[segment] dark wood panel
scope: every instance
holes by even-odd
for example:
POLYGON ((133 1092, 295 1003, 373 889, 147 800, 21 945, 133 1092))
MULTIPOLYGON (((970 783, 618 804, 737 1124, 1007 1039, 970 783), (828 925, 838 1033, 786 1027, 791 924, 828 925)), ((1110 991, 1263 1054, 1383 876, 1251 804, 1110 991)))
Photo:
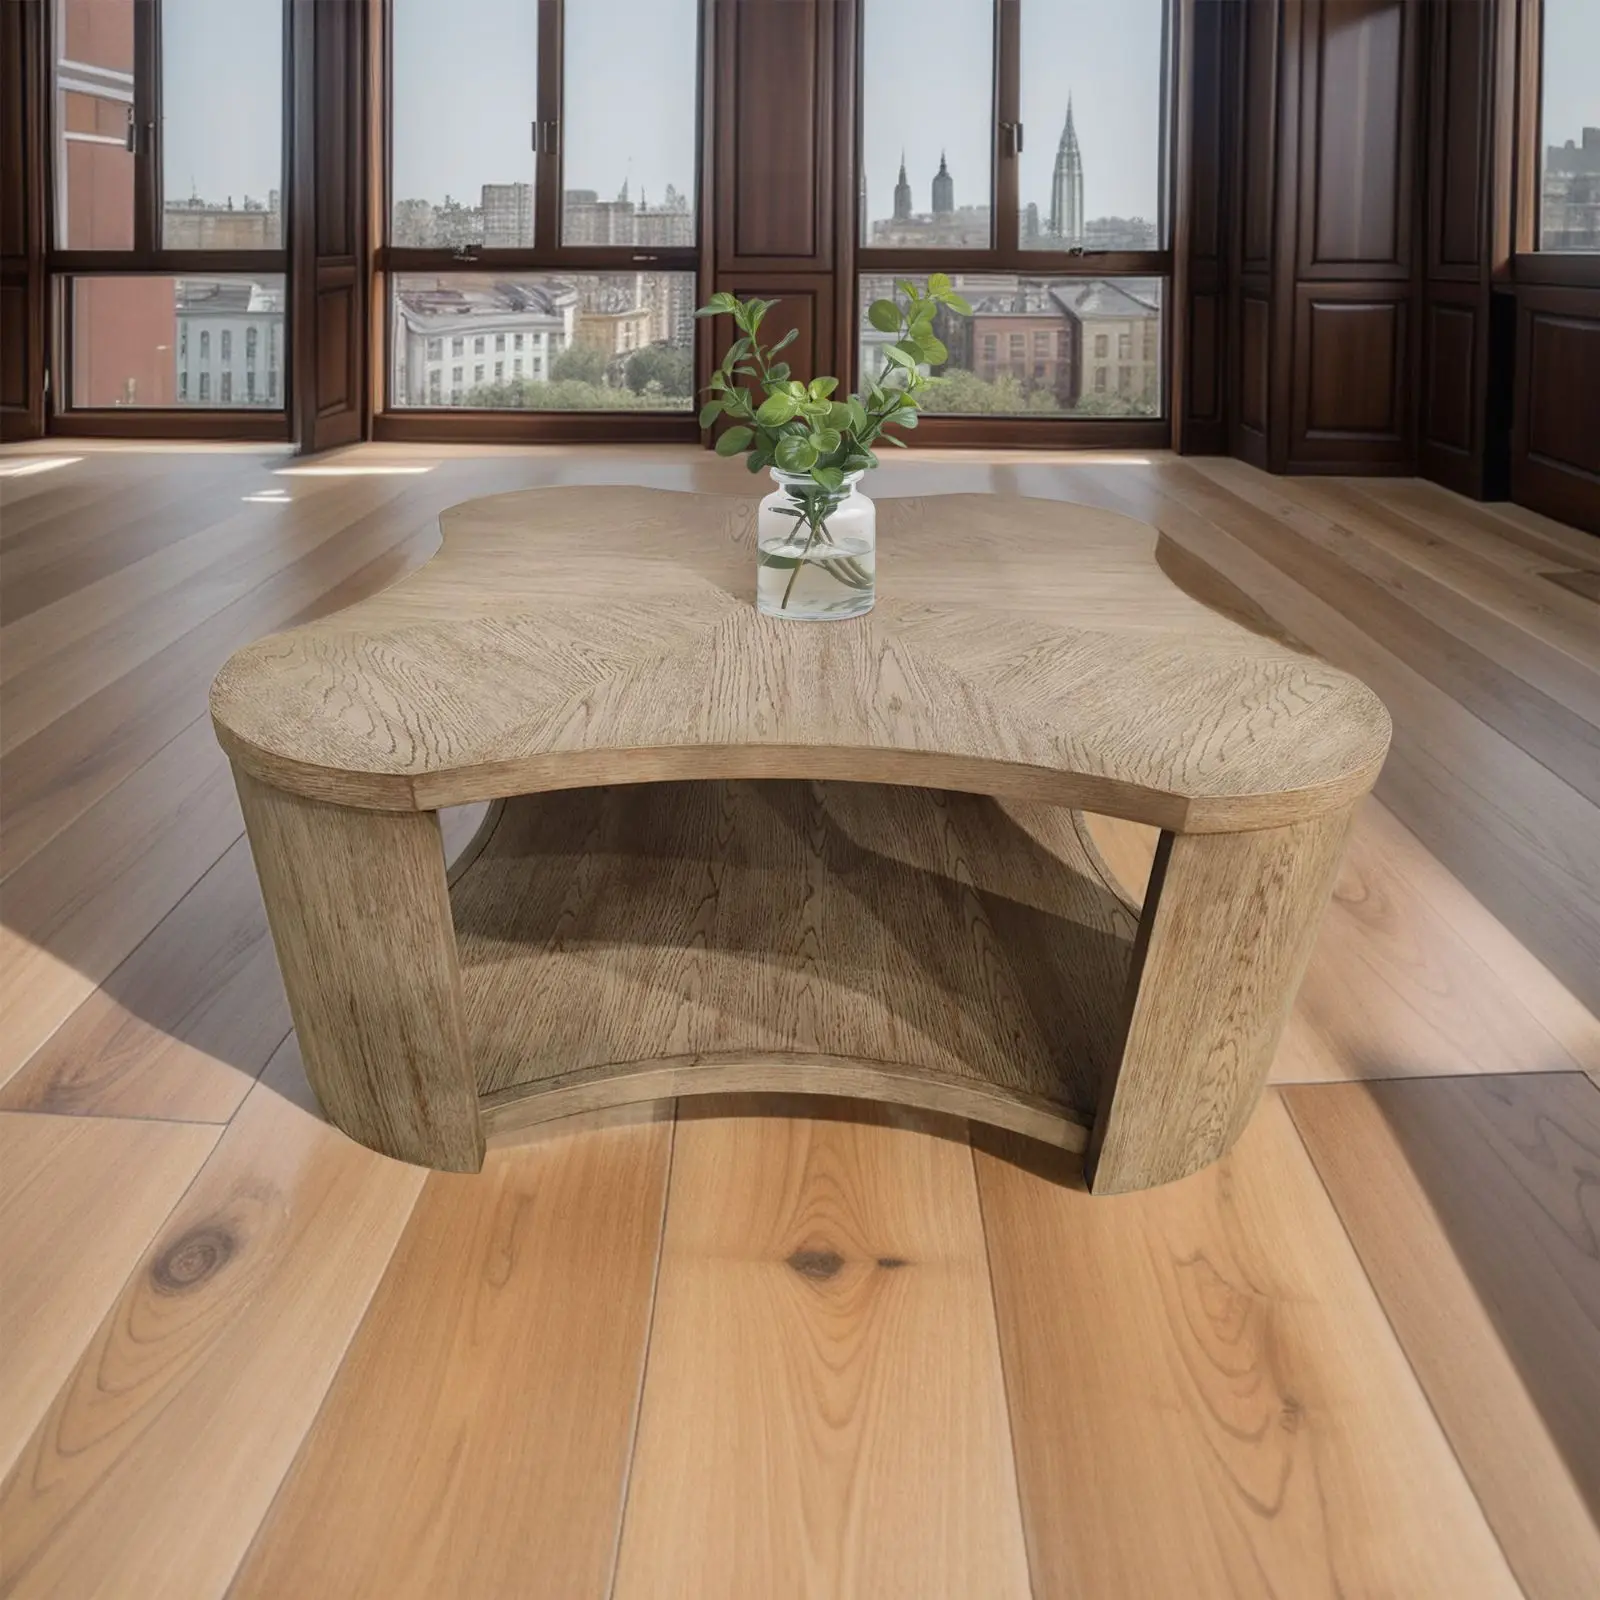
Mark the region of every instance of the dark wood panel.
POLYGON ((1222 297, 1218 294, 1197 294, 1191 297, 1190 308, 1187 381, 1187 403, 1191 422, 1219 423, 1222 418, 1221 347, 1222 297))
POLYGON ((319 288, 316 299, 317 355, 317 402, 320 416, 336 415, 349 410, 357 393, 360 379, 353 362, 353 306, 357 292, 352 282, 319 288))
POLYGON ((1224 217, 1227 113, 1229 104, 1226 59, 1230 7, 1219 0, 1196 0, 1189 54, 1190 112, 1188 194, 1189 199, 1188 246, 1191 262, 1221 261, 1224 251, 1224 217))
POLYGON ((716 7, 719 42, 716 92, 718 109, 716 183, 718 271, 743 263, 828 268, 832 249, 830 176, 833 144, 833 4, 813 0, 725 0, 716 7))
POLYGON ((1490 114, 1488 70, 1492 52, 1493 0, 1453 0, 1432 8, 1430 141, 1428 213, 1429 217, 1428 266, 1429 275, 1449 275, 1452 268, 1475 275, 1485 256, 1483 189, 1490 114))
POLYGON ((1239 358, 1238 420, 1242 427, 1264 436, 1267 424, 1270 337, 1270 304, 1265 298, 1245 297, 1241 303, 1239 358))
POLYGON ((1423 349, 1424 381, 1422 412, 1422 438, 1430 445, 1468 454, 1474 447, 1474 400, 1476 393, 1477 312, 1472 305, 1431 302, 1426 307, 1426 330, 1423 349))
MULTIPOLYGON (((743 297, 753 296, 778 301, 763 322, 760 333, 763 344, 774 344, 793 328, 797 338, 780 356, 790 364, 792 376, 805 382, 820 374, 833 372, 832 334, 834 310, 832 276, 823 274, 800 278, 793 276, 772 277, 747 274, 719 278, 716 288, 743 297)), ((715 360, 720 361, 732 339, 731 320, 717 319, 714 349, 715 360)), ((837 373, 843 390, 854 386, 847 374, 837 373)))
POLYGON ((1414 98, 1411 83, 1419 7, 1402 0, 1316 0, 1314 20, 1304 36, 1306 92, 1301 152, 1301 273, 1306 276, 1365 277, 1381 271, 1402 276, 1409 270, 1414 98))
POLYGON ((43 112, 43 64, 40 5, 0 4, 0 232, 0 441, 40 437, 45 427, 44 384, 46 331, 46 285, 43 267, 44 232, 43 165, 46 142, 43 112))
POLYGON ((1517 289, 1516 352, 1510 473, 1514 500, 1563 521, 1600 533, 1600 353, 1600 290, 1541 288, 1517 289))
POLYGON ((1278 5, 1260 0, 1245 7, 1242 119, 1240 146, 1242 173, 1241 264, 1244 269, 1265 270, 1270 261, 1274 228, 1274 158, 1277 145, 1276 114, 1278 78, 1278 5))
POLYGON ((1406 461, 1410 448, 1406 398, 1408 291, 1386 289, 1382 285, 1312 285, 1297 290, 1295 326, 1296 367, 1291 426, 1291 464, 1322 470, 1354 471, 1406 461))

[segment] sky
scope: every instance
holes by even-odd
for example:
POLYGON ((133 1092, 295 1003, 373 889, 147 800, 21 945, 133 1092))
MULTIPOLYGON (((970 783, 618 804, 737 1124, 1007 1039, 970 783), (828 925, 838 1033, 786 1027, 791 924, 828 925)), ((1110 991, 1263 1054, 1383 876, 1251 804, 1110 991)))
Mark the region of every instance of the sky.
POLYGON ((164 110, 163 181, 168 199, 186 199, 194 192, 209 201, 242 203, 246 195, 265 203, 270 188, 282 188, 284 0, 164 0, 162 9, 163 105, 164 110))
MULTIPOLYGON (((1163 0, 1023 0, 1021 8, 1021 116, 1025 131, 1020 176, 1022 206, 1033 200, 1048 216, 1051 175, 1070 93, 1083 162, 1085 218, 1158 214, 1163 0)), ((954 178, 956 204, 987 204, 993 117, 993 0, 866 0, 863 65, 863 150, 870 218, 888 217, 903 144, 915 210, 931 209, 931 182, 944 149, 954 178)))
MULTIPOLYGON (((440 200, 447 194, 475 204, 484 183, 534 181, 531 125, 537 115, 537 8, 532 0, 395 0, 394 198, 440 200)), ((626 180, 635 199, 642 186, 650 201, 659 202, 668 183, 693 196, 696 177, 698 45, 697 0, 580 0, 565 7, 564 187, 594 190, 612 199, 626 180)))
POLYGON ((1583 126, 1600 127, 1600 0, 1545 0, 1545 65, 1543 89, 1543 136, 1547 144, 1581 143, 1583 126))

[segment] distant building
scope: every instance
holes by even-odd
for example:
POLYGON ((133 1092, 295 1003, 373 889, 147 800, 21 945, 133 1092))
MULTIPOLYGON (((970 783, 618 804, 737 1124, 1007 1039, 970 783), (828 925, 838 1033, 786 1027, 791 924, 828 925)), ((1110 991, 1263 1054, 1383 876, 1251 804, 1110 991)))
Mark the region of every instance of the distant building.
POLYGON ((402 278, 394 298, 395 387, 406 405, 458 405, 473 388, 503 383, 549 380, 552 362, 575 341, 580 296, 573 285, 559 281, 536 285, 453 275, 437 279, 402 278))
POLYGON ((974 312, 970 319, 960 319, 950 331, 959 343, 951 349, 958 363, 989 384, 1009 375, 1025 393, 1043 390, 1052 393, 1063 406, 1070 406, 1075 390, 1077 327, 1064 313, 1048 282, 1009 277, 985 279, 962 288, 974 312))
POLYGON ((1545 250, 1588 252, 1600 251, 1600 128, 1584 127, 1581 146, 1568 139, 1563 146, 1547 146, 1542 179, 1540 247, 1545 250))
POLYGON ((532 183, 483 184, 481 191, 481 210, 483 218, 483 243, 486 248, 528 248, 534 245, 534 191, 532 183))
POLYGON ((184 201, 167 201, 163 209, 163 245, 170 250, 275 250, 282 246, 280 191, 273 189, 264 203, 246 196, 241 206, 235 209, 231 197, 224 203, 207 202, 194 195, 184 201))
POLYGON ((1158 248, 1156 224, 1142 217, 1127 218, 1114 216, 1092 219, 1084 224, 1082 244, 1086 250, 1123 250, 1127 251, 1154 250, 1158 248))
POLYGON ((1075 128, 1070 94, 1065 121, 1053 168, 1049 230, 1053 241, 1065 249, 1080 246, 1084 243, 1083 164, 1075 128))
POLYGON ((1146 298, 1111 280, 1090 279, 1059 284, 1051 292, 1063 315, 1077 324, 1080 355, 1072 398, 1073 404, 1090 396, 1109 397, 1132 405, 1158 407, 1161 364, 1159 307, 1154 298, 1146 298))
POLYGON ((948 171, 945 154, 941 152, 940 166, 932 182, 932 213, 935 219, 950 216, 955 211, 953 178, 948 171))
POLYGON ((283 361, 284 295, 281 279, 270 285, 236 278, 217 279, 184 278, 177 280, 176 317, 177 345, 176 381, 178 405, 281 407, 285 401, 282 386, 283 361))
POLYGON ((903 152, 894 193, 893 220, 897 223, 908 223, 912 216, 912 193, 907 174, 904 152, 903 152))

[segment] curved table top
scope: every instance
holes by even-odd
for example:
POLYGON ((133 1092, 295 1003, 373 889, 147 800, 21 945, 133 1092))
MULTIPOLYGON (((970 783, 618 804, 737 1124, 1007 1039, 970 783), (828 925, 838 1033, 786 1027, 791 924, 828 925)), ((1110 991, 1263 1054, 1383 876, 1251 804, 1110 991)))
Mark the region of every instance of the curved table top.
POLYGON ((257 641, 228 660, 211 689, 212 718, 229 756, 263 782, 315 798, 372 809, 414 810, 557 788, 706 777, 811 777, 906 783, 1075 805, 1193 833, 1277 826, 1347 805, 1373 784, 1391 731, 1382 703, 1358 680, 1212 610, 1179 589, 1156 564, 1157 530, 1111 511, 1055 501, 968 494, 878 501, 878 598, 874 611, 855 620, 805 623, 765 618, 753 608, 755 500, 627 487, 531 489, 466 502, 442 514, 443 547, 429 562, 384 592, 318 621, 257 641))

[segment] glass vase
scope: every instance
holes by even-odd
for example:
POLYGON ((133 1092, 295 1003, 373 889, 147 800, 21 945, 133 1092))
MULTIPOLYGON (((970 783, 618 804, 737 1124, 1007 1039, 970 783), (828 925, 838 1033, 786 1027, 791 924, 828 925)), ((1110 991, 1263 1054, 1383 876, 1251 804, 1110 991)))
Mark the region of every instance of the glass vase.
POLYGON ((757 529, 757 607, 764 615, 795 620, 838 620, 860 615, 872 609, 875 597, 875 506, 857 487, 863 472, 847 474, 839 491, 829 491, 809 476, 770 469, 776 488, 760 502, 757 529))

